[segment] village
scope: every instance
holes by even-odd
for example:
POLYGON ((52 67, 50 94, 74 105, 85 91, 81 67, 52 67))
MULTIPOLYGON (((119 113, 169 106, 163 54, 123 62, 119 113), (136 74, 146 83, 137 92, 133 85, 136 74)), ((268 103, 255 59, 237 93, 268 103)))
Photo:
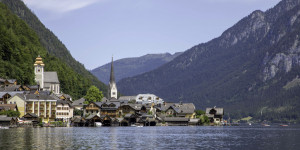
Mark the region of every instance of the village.
POLYGON ((153 94, 140 94, 133 96, 122 96, 118 97, 118 93, 114 75, 113 59, 111 64, 110 81, 108 87, 108 92, 107 97, 103 97, 100 102, 93 102, 87 103, 86 99, 82 98, 78 100, 73 100, 71 96, 60 91, 60 84, 57 72, 50 72, 44 71, 44 64, 42 59, 39 55, 33 64, 34 68, 36 85, 18 85, 17 79, 4 79, 0 77, 0 128, 19 127, 87 127, 110 126, 134 126, 138 127, 149 126, 174 126, 205 125, 223 125, 223 121, 224 109, 215 107, 207 108, 205 112, 200 113, 196 109, 194 103, 185 103, 181 102, 177 103, 166 102, 161 98, 153 94))

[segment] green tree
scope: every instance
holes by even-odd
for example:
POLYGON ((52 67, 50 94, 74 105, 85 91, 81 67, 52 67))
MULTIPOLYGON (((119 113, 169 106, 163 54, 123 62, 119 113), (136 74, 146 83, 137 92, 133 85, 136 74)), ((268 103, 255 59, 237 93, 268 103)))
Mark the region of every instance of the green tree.
POLYGON ((91 86, 88 90, 86 96, 84 96, 84 97, 88 103, 95 102, 100 102, 102 100, 103 96, 102 91, 101 91, 95 86, 91 86))
POLYGON ((199 123, 202 125, 207 124, 211 123, 210 122, 209 118, 205 115, 201 115, 200 118, 199 123))

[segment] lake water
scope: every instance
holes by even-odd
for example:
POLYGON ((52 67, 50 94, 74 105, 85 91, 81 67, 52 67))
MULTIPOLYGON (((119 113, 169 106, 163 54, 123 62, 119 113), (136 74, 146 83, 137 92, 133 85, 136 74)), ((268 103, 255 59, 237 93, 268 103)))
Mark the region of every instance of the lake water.
POLYGON ((136 127, 101 127, 97 128, 93 127, 54 128, 24 128, 0 129, 0 150, 15 149, 287 149, 300 149, 300 126, 292 125, 288 127, 281 127, 277 125, 273 125, 269 127, 265 127, 258 125, 254 126, 215 127, 204 127, 200 126, 194 127, 190 126, 180 127, 144 127, 140 128, 136 127))

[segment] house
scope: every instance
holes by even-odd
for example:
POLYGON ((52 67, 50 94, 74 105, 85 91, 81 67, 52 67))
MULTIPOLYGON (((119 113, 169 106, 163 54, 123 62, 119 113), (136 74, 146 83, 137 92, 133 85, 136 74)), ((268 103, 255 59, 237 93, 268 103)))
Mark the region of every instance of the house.
POLYGON ((102 103, 101 106, 100 112, 100 116, 105 115, 110 116, 112 118, 116 118, 118 114, 118 112, 117 111, 120 106, 120 102, 112 100, 111 101, 101 102, 102 103))
POLYGON ((71 103, 67 100, 57 100, 56 105, 56 120, 59 120, 65 122, 70 122, 72 117, 73 117, 73 107, 71 103))
POLYGON ((87 116, 94 115, 100 116, 100 113, 102 102, 92 102, 89 104, 84 106, 83 109, 83 116, 87 116))
POLYGON ((60 83, 58 79, 57 72, 45 72, 44 69, 45 64, 43 62, 41 57, 39 56, 38 56, 35 61, 34 66, 35 80, 38 84, 40 89, 44 91, 49 91, 54 93, 55 94, 59 94, 60 92, 60 83))
POLYGON ((17 118, 13 117, 8 117, 5 115, 0 115, 0 126, 5 127, 17 126, 17 118))
POLYGON ((7 104, 7 100, 13 96, 19 93, 21 94, 24 92, 22 91, 4 91, 6 92, 3 91, 1 92, 0 93, 0 104, 7 104))
POLYGON ((10 110, 14 111, 18 111, 18 109, 16 104, 0 104, 0 111, 6 111, 10 110))
POLYGON ((82 98, 78 100, 75 100, 72 104, 75 109, 79 110, 83 110, 84 103, 85 99, 83 98, 82 98))
POLYGON ((180 117, 191 118, 195 118, 195 105, 192 103, 185 103, 179 102, 181 103, 165 103, 162 105, 158 105, 154 108, 158 109, 156 111, 159 116, 162 113, 164 113, 165 116, 172 117, 180 117))
POLYGON ((162 104, 164 103, 163 99, 162 99, 159 97, 153 94, 138 94, 136 97, 136 103, 145 104, 153 104, 151 103, 158 104, 162 104))
POLYGON ((120 96, 118 100, 122 103, 135 102, 136 100, 136 96, 121 96, 121 98, 120 96))
POLYGON ((57 99, 54 98, 49 95, 37 94, 17 94, 9 99, 8 98, 8 103, 11 104, 17 104, 18 109, 21 115, 19 116, 23 116, 28 113, 32 113, 36 114, 39 118, 42 118, 43 122, 54 121, 56 117, 56 105, 57 99))
POLYGON ((118 109, 117 111, 118 117, 123 117, 127 114, 137 114, 135 113, 139 110, 141 110, 141 106, 140 106, 137 104, 122 104, 118 109))
POLYGON ((206 115, 210 120, 211 123, 220 124, 221 124, 223 120, 224 110, 223 108, 219 108, 215 107, 213 108, 206 108, 206 115))

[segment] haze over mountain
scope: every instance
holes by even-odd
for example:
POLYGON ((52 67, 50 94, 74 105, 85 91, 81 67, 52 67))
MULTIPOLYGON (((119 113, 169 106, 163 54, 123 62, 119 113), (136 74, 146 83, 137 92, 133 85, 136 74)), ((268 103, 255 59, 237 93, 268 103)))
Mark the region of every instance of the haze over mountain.
MULTIPOLYGON (((172 55, 170 53, 156 54, 148 54, 140 57, 126 58, 118 60, 115 60, 114 63, 116 82, 117 82, 122 79, 127 77, 131 77, 137 75, 153 70, 168 62, 172 60, 181 54, 181 52, 179 52, 172 55)), ((110 69, 111 63, 108 63, 104 65, 96 68, 90 71, 93 75, 94 75, 101 81, 107 84, 109 81, 110 69)))
POLYGON ((299 41, 300 29, 300 0, 283 0, 273 8, 263 12, 259 10, 255 11, 224 32, 221 36, 208 42, 197 45, 191 48, 170 62, 152 71, 133 77, 124 79, 118 82, 118 87, 121 93, 128 95, 134 95, 140 93, 154 93, 168 101, 174 101, 193 102, 199 108, 211 107, 215 106, 224 107, 226 112, 230 113, 230 116, 237 118, 244 117, 249 115, 258 118, 272 121, 277 120, 299 120, 300 114, 300 81, 299 77, 300 73, 300 45, 299 41))

